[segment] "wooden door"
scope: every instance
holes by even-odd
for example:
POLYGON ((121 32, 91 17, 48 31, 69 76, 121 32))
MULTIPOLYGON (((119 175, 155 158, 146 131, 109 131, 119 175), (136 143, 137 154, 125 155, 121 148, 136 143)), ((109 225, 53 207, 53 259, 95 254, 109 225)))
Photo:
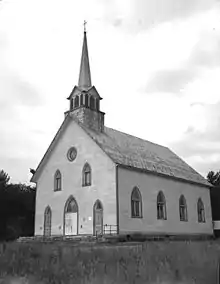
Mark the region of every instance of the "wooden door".
POLYGON ((103 233, 103 210, 95 210, 94 215, 94 233, 95 235, 99 235, 103 233))
POLYGON ((52 215, 50 207, 48 207, 45 209, 44 218, 44 236, 48 237, 51 236, 51 216, 52 218, 51 214, 52 215))

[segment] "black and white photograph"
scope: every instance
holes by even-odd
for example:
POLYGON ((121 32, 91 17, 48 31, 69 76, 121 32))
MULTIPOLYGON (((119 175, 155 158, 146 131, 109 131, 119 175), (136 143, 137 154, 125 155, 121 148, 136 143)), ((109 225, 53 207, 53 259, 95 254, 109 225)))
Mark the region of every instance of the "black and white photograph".
POLYGON ((0 0, 0 284, 196 284, 220 284, 220 0, 39 0, 0 0))

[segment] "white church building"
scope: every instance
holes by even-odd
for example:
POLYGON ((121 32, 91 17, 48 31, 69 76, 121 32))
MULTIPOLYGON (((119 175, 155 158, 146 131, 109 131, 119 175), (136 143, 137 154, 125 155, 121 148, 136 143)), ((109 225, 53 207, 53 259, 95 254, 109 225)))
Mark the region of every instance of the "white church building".
POLYGON ((119 234, 125 234, 140 233, 156 235, 213 235, 210 195, 210 184, 197 172, 168 148, 130 135, 105 126, 104 119, 106 114, 100 110, 101 97, 91 82, 86 30, 84 35, 81 62, 78 85, 74 87, 69 97, 69 109, 65 114, 64 120, 31 179, 37 185, 36 198, 35 235, 53 236, 72 235, 87 235, 104 234, 110 231, 119 234))

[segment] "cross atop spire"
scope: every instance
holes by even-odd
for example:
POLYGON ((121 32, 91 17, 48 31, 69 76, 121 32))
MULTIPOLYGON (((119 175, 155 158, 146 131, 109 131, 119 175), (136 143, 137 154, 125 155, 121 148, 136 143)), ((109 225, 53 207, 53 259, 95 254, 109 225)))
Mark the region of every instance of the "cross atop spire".
POLYGON ((83 22, 84 28, 84 32, 86 32, 86 25, 87 23, 84 19, 84 24, 83 22))
POLYGON ((86 26, 87 22, 85 20, 84 23, 84 35, 83 44, 81 61, 79 78, 78 85, 80 88, 85 89, 89 88, 92 86, 91 82, 91 78, 90 69, 88 52, 87 41, 86 30, 86 26))

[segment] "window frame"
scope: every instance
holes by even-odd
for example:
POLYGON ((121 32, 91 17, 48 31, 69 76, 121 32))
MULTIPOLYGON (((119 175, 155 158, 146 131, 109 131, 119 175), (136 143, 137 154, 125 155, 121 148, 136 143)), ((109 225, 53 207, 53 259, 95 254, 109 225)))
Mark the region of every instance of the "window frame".
POLYGON ((188 220, 188 216, 187 205, 186 200, 184 195, 181 195, 179 199, 179 213, 180 221, 183 222, 187 222, 188 220))
POLYGON ((134 187, 133 188, 131 194, 131 218, 143 218, 142 209, 142 198, 141 193, 138 187, 136 186, 134 187), (136 193, 138 194, 138 198, 134 197, 135 192, 136 193))
POLYGON ((199 198, 197 202, 197 209, 198 219, 198 223, 206 223, 205 213, 205 209, 204 204, 201 198, 199 198))
POLYGON ((82 186, 85 187, 87 186, 91 186, 92 182, 92 170, 90 165, 88 165, 90 164, 86 162, 83 168, 82 175, 82 186))
POLYGON ((62 175, 60 171, 61 170, 57 170, 55 173, 54 178, 54 192, 59 191, 63 190, 62 189, 62 175))
POLYGON ((161 191, 160 190, 157 196, 157 220, 167 220, 167 214, 166 205, 166 201, 164 193, 161 191))

